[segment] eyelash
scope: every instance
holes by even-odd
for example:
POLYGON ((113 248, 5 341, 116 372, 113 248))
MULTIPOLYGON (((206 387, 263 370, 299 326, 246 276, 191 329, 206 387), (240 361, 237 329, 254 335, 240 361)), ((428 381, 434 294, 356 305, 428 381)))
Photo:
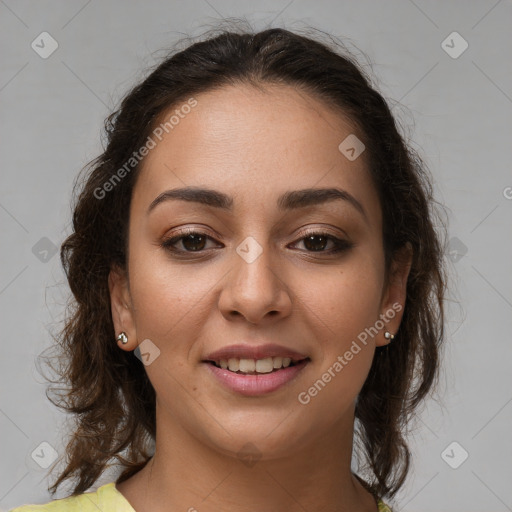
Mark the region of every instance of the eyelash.
MULTIPOLYGON (((310 231, 300 234, 302 235, 298 240, 299 242, 310 236, 321 236, 333 241, 334 245, 334 248, 328 251, 305 251, 310 254, 320 253, 318 254, 328 255, 337 254, 348 250, 354 247, 355 244, 346 240, 337 238, 326 232, 320 231, 310 231)), ((173 247, 176 243, 190 235, 204 236, 208 239, 213 240, 213 238, 202 232, 190 228, 182 231, 170 238, 163 240, 161 247, 170 252, 178 255, 189 254, 197 254, 204 253, 207 249, 196 251, 192 251, 180 250, 173 247)))

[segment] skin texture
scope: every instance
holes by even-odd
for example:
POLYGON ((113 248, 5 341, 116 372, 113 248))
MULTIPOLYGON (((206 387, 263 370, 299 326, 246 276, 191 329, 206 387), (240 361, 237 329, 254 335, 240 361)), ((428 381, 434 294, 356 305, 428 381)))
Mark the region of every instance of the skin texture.
POLYGON ((355 131, 348 120, 309 95, 286 85, 272 85, 261 91, 249 86, 230 86, 196 96, 198 103, 148 154, 134 189, 130 211, 128 277, 114 268, 109 277, 115 333, 127 332, 129 342, 119 349, 132 351, 146 338, 157 346, 161 355, 145 368, 157 394, 156 454, 144 469, 117 487, 138 512, 186 510, 289 511, 377 511, 375 501, 350 471, 355 401, 369 371, 376 346, 388 344, 383 331, 397 332, 404 308, 389 321, 333 379, 305 406, 296 399, 347 351, 356 337, 396 303, 404 305, 410 261, 395 268, 389 286, 385 287, 381 211, 378 197, 367 170, 364 155, 351 162, 337 149, 341 141, 355 131), (257 397, 241 396, 219 385, 201 361, 210 352, 235 343, 258 345, 272 341, 308 355, 311 361, 295 379, 273 393, 257 397), (288 212, 278 211, 276 200, 284 191, 311 188, 337 187, 348 191, 364 205, 366 219, 347 201, 336 201, 288 212), (190 202, 166 200, 147 215, 149 205, 162 191, 186 186, 198 186, 219 190, 233 197, 233 213, 190 202), (195 244, 179 241, 173 246, 187 252, 179 259, 159 244, 189 226, 209 236, 201 253, 189 251, 195 244), (332 241, 317 253, 305 244, 304 237, 318 231, 352 242, 355 247, 331 256, 332 241), (249 264, 235 250, 249 235, 259 242, 263 253, 249 264), (256 446, 259 458, 254 465, 245 464, 237 454, 247 442, 256 446))

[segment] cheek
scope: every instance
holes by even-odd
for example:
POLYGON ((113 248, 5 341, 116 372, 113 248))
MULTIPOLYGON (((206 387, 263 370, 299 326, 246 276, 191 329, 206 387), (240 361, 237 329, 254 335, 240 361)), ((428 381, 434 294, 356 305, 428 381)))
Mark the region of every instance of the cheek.
POLYGON ((338 268, 331 268, 322 273, 309 273, 301 278, 300 293, 303 301, 318 319, 319 324, 325 325, 322 330, 329 339, 337 338, 340 342, 348 340, 357 335, 367 327, 374 324, 378 317, 380 301, 382 290, 382 270, 378 261, 356 254, 338 268))
MULTIPOLYGON (((142 254, 135 251, 130 262, 130 289, 135 311, 135 322, 137 329, 137 335, 140 339, 147 338, 154 339, 157 344, 162 342, 170 337, 174 339, 189 326, 191 320, 200 308, 201 301, 206 295, 210 285, 207 279, 202 279, 198 272, 192 272, 192 266, 186 266, 174 265, 160 255, 149 252, 142 254)), ((158 248, 155 253, 159 252, 158 248)))
POLYGON ((335 271, 331 269, 323 276, 318 275, 302 281, 304 302, 311 323, 310 331, 316 333, 319 350, 318 364, 310 390, 304 390, 310 397, 319 396, 318 402, 337 400, 344 396, 349 402, 357 396, 368 374, 374 354, 374 333, 371 329, 379 318, 379 309, 382 279, 382 270, 377 260, 357 256, 343 267, 335 271))
POLYGON ((327 281, 323 292, 309 298, 315 313, 309 317, 314 324, 309 328, 318 335, 316 339, 318 357, 309 378, 297 395, 298 403, 305 407, 309 417, 321 418, 321 423, 326 427, 339 421, 353 405, 368 375, 374 355, 374 341, 365 330, 375 324, 379 295, 376 290, 375 280, 370 277, 355 276, 345 273, 338 278, 327 281))

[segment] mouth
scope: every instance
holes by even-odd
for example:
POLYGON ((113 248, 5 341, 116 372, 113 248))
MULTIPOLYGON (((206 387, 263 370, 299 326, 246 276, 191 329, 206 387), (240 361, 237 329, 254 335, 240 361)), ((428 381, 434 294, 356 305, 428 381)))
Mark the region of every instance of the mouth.
POLYGON ((288 368, 300 365, 302 366, 311 360, 309 357, 298 359, 293 359, 289 357, 269 357, 261 359, 253 359, 235 358, 216 360, 205 360, 204 362, 221 369, 227 370, 232 373, 240 375, 262 375, 276 373, 288 368))
POLYGON ((232 358, 228 360, 212 361, 214 360, 204 360, 204 366, 209 373, 223 388, 242 396, 251 397, 262 397, 291 385, 302 374, 302 370, 309 364, 311 358, 304 358, 299 360, 287 361, 283 356, 281 363, 276 356, 257 360, 232 358), (277 368, 271 368, 268 359, 277 366, 277 368), (227 364, 227 368, 222 368, 227 364))

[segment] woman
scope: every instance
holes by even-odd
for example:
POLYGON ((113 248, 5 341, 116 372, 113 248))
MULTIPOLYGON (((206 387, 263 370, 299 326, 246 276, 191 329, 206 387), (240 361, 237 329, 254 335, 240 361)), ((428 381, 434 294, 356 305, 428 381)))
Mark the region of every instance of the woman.
POLYGON ((257 33, 224 31, 169 57, 129 93, 106 124, 108 146, 92 164, 74 207, 73 232, 63 243, 61 257, 75 302, 61 336, 62 380, 69 388, 52 400, 76 416, 76 428, 67 447, 67 460, 51 491, 67 480, 73 482, 72 496, 43 505, 18 507, 17 512, 36 510, 201 511, 383 511, 407 478, 410 456, 403 428, 436 382, 442 339, 445 280, 441 239, 434 229, 432 187, 422 161, 404 141, 386 103, 351 57, 320 41, 282 29, 270 29, 257 33), (95 491, 90 490, 112 460, 121 464, 121 477, 95 491), (366 479, 351 470, 353 455, 366 479))

